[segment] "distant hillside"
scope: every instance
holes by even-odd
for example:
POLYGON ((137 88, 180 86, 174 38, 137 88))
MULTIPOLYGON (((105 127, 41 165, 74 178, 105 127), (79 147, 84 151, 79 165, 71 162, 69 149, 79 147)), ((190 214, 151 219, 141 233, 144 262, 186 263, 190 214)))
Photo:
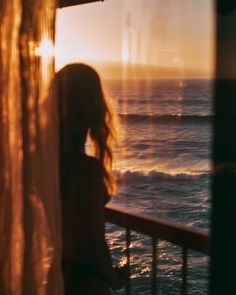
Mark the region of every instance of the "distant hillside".
POLYGON ((112 62, 88 61, 85 62, 96 68, 101 75, 104 79, 118 79, 122 78, 131 79, 141 79, 145 78, 150 79, 161 79, 180 78, 184 79, 189 78, 209 78, 210 74, 206 71, 196 70, 191 69, 171 68, 160 67, 147 65, 137 64, 132 64, 124 65, 120 63, 112 62))

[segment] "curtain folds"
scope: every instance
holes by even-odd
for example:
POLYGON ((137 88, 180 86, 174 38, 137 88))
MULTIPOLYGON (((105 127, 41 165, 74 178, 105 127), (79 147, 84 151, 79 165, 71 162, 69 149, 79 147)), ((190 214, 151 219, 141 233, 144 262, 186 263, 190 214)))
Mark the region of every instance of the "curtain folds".
POLYGON ((53 48, 55 25, 55 15, 57 4, 55 0, 0 0, 0 17, 1 21, 0 36, 0 295, 31 295, 62 294, 62 284, 60 267, 61 235, 58 172, 58 161, 57 104, 51 84, 54 72, 53 48))

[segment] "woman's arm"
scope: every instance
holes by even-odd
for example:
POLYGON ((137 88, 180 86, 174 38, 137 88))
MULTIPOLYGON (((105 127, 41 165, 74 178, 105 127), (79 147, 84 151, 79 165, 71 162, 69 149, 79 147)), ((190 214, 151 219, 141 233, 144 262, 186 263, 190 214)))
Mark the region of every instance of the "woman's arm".
POLYGON ((88 188, 88 196, 87 194, 89 216, 88 225, 88 235, 89 243, 88 241, 91 263, 101 278, 107 281, 111 288, 116 289, 122 288, 123 282, 122 278, 118 276, 115 270, 112 265, 112 261, 108 247, 105 238, 105 231, 104 208, 104 194, 106 194, 106 190, 103 181, 102 176, 102 172, 98 162, 94 162, 91 168, 91 183, 88 188))

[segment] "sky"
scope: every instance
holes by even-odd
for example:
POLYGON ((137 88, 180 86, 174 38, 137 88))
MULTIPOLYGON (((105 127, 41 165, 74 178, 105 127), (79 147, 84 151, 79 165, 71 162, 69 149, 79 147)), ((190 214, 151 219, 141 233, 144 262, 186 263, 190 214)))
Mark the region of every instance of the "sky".
POLYGON ((214 50, 213 46, 214 40, 214 31, 213 0, 120 0, 109 0, 102 2, 98 2, 60 9, 57 12, 56 35, 56 70, 68 63, 78 61, 100 61, 121 64, 138 64, 147 67, 151 67, 178 68, 187 73, 194 70, 206 76, 212 74, 214 50))

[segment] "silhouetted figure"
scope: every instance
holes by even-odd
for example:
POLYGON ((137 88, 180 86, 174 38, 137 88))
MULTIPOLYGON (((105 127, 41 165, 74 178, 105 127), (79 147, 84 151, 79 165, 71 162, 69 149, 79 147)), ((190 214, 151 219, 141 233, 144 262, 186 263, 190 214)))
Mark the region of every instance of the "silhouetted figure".
POLYGON ((63 227, 63 258, 62 262, 66 295, 93 294, 110 294, 109 288, 118 289, 122 287, 127 277, 127 268, 113 268, 109 251, 105 239, 104 206, 108 201, 114 184, 111 171, 112 153, 109 143, 112 135, 111 126, 111 113, 108 108, 103 94, 100 80, 98 74, 89 66, 82 64, 72 64, 65 67, 57 73, 56 77, 58 88, 60 123, 60 151, 61 191, 63 227), (85 145, 89 134, 95 146, 95 158, 85 154, 85 145))

